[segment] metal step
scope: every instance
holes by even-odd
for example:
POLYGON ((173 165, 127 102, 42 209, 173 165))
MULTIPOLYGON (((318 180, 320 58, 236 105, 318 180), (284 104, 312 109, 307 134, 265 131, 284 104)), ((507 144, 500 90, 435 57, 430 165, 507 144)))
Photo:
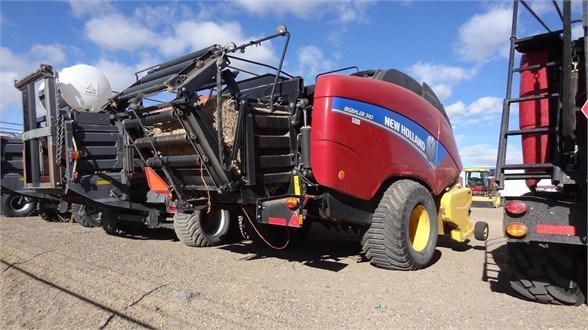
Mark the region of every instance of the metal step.
POLYGON ((550 127, 543 127, 539 128, 521 130, 514 130, 505 132, 505 135, 510 135, 508 136, 515 135, 525 135, 529 134, 546 133, 550 133, 554 132, 554 129, 550 127))
POLYGON ((543 94, 530 96, 526 97, 516 98, 512 98, 507 100, 508 103, 517 103, 521 102, 534 100, 545 99, 555 97, 559 97, 559 93, 551 93, 549 94, 543 94))
POLYGON ((506 164, 501 167, 506 170, 511 169, 553 169, 554 165, 550 163, 543 163, 541 164, 506 164))
POLYGON ((517 174, 504 174, 504 180, 513 180, 532 179, 551 179, 553 175, 546 173, 521 173, 517 174))
POLYGON ((289 130, 289 117, 285 116, 265 115, 256 114, 254 117, 255 124, 257 129, 261 129, 261 130, 265 129, 274 130, 285 131, 289 130))
POLYGON ((267 149, 272 148, 270 149, 290 148, 290 137, 286 135, 254 135, 255 142, 258 147, 263 149, 267 149))
POLYGON ((292 157, 291 153, 286 155, 270 155, 260 156, 256 161, 258 168, 262 169, 283 168, 288 168, 293 166, 292 161, 292 157))
POLYGON ((520 72, 538 69, 546 67, 550 67, 559 65, 562 63, 559 61, 551 61, 553 62, 548 62, 544 64, 538 64, 525 67, 521 67, 513 69, 513 72, 520 72))
POLYGON ((272 173, 264 174, 263 177, 263 184, 268 184, 287 183, 291 181, 291 176, 290 172, 283 172, 279 173, 272 173))

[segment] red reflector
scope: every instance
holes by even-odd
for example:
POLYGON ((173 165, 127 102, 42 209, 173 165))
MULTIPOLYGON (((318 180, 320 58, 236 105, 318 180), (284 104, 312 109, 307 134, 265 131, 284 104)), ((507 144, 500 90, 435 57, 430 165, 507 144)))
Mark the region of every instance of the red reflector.
POLYGON ((167 194, 169 190, 168 186, 165 182, 154 170, 149 167, 145 167, 145 171, 147 178, 148 184, 150 188, 154 193, 159 194, 167 194))
POLYGON ((539 224, 537 225, 536 226, 536 232, 542 234, 548 234, 567 235, 571 235, 576 236, 576 226, 554 225, 543 224, 539 224))
POLYGON ((508 201, 505 206, 505 210, 509 213, 513 215, 521 215, 527 212, 528 207, 526 203, 522 201, 518 200, 511 200, 513 201, 508 201))
POLYGON ((285 218, 269 217, 268 222, 270 224, 275 225, 286 226, 286 220, 285 218))
POLYGON ((293 214, 288 224, 289 227, 293 227, 298 228, 300 227, 299 219, 297 213, 293 213, 293 214))
POLYGON ((76 160, 80 158, 80 153, 77 151, 70 151, 70 157, 72 160, 76 160))

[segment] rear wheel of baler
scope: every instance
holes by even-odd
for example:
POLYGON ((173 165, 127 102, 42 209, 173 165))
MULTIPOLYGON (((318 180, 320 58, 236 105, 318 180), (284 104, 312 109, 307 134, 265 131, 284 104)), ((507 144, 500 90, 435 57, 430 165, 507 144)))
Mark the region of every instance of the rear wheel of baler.
POLYGON ((363 251, 372 264, 382 268, 400 270, 415 270, 428 266, 433 258, 437 241, 438 229, 435 204, 428 190, 417 182, 406 180, 401 180, 394 183, 385 191, 379 204, 372 216, 372 222, 362 239, 362 245, 363 251))
POLYGON ((179 240, 186 245, 196 247, 206 247, 224 244, 231 223, 229 210, 213 208, 208 213, 204 210, 196 210, 192 213, 176 213, 174 216, 174 230, 179 240))

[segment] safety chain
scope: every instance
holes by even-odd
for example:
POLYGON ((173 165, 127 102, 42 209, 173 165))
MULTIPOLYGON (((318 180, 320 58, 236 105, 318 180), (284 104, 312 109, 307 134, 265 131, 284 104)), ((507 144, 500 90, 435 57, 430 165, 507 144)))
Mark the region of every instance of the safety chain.
POLYGON ((57 109, 56 110, 56 115, 58 116, 57 121, 57 136, 56 157, 55 162, 57 166, 61 166, 65 139, 65 118, 58 112, 59 106, 59 102, 61 95, 59 80, 58 76, 56 74, 55 81, 55 97, 57 109))
POLYGON ((63 148, 65 137, 64 139, 65 131, 65 125, 63 116, 58 113, 57 128, 57 138, 56 157, 55 161, 56 165, 60 166, 61 164, 63 152, 63 148))

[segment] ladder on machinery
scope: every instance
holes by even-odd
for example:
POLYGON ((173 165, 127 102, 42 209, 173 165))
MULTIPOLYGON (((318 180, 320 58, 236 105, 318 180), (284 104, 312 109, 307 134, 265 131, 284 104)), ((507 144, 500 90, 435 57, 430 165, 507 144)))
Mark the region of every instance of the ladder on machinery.
POLYGON ((508 137, 515 136, 528 136, 534 134, 549 134, 550 140, 557 141, 561 129, 559 121, 547 127, 513 130, 509 129, 511 105, 517 103, 547 99, 558 98, 560 106, 565 110, 573 108, 573 99, 568 95, 570 90, 571 60, 571 7, 569 1, 564 1, 563 8, 563 14, 555 1, 554 5, 563 23, 563 30, 552 31, 523 0, 513 2, 513 16, 510 43, 509 66, 506 96, 503 103, 503 108, 496 171, 496 180, 500 189, 504 188, 504 180, 534 179, 550 179, 555 183, 562 182, 562 171, 559 166, 559 156, 558 143, 551 143, 552 152, 551 161, 546 163, 506 164, 508 137), (550 92, 542 93, 521 97, 512 97, 513 74, 531 70, 537 70, 546 67, 560 67, 561 76, 559 78, 563 80, 562 93, 550 92), (563 34, 563 52, 561 61, 548 61, 544 63, 520 67, 514 67, 515 51, 530 47, 538 48, 557 38, 563 34), (544 34, 518 39, 516 38, 519 1, 529 11, 548 32, 544 34), (506 170, 524 170, 524 173, 506 173, 506 170))

